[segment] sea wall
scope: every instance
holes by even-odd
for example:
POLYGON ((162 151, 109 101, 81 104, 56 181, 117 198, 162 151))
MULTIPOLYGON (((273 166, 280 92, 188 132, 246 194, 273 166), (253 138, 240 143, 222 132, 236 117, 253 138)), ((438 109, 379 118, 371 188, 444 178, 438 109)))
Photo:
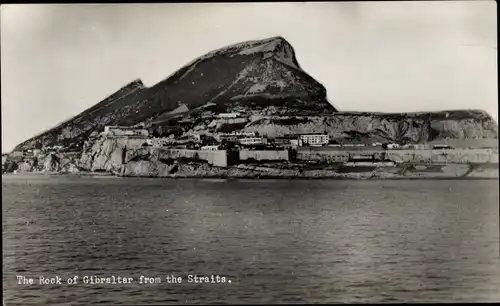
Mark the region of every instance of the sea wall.
POLYGON ((328 150, 324 150, 322 151, 298 151, 296 157, 298 160, 302 160, 306 161, 313 160, 327 162, 345 162, 349 160, 349 155, 350 151, 328 150))
POLYGON ((217 166, 224 167, 228 165, 227 156, 227 151, 225 150, 207 151, 209 150, 199 150, 177 149, 172 149, 152 148, 156 153, 159 159, 172 159, 187 158, 203 160, 207 161, 209 164, 217 166))
POLYGON ((240 150, 239 153, 239 159, 242 160, 254 159, 255 160, 281 160, 288 161, 289 159, 289 154, 288 150, 240 150))
POLYGON ((401 150, 387 151, 387 158, 398 163, 414 162, 429 163, 499 163, 498 153, 498 149, 455 149, 453 150, 401 150))
POLYGON ((448 164, 432 171, 424 170, 406 169, 409 167, 404 165, 399 165, 395 167, 375 167, 371 170, 346 172, 341 172, 331 169, 299 170, 301 169, 281 169, 267 166, 245 165, 230 166, 225 168, 219 167, 215 167, 206 163, 201 163, 191 162, 187 164, 177 163, 168 165, 160 162, 144 161, 132 161, 124 165, 124 170, 119 175, 126 176, 148 177, 195 178, 207 178, 211 177, 226 178, 281 178, 288 179, 292 178, 307 179, 321 178, 342 179, 428 179, 479 178, 498 179, 498 167, 494 168, 485 168, 480 165, 448 164))
POLYGON ((149 160, 154 161, 168 160, 169 159, 174 160, 182 158, 187 158, 197 160, 203 160, 208 162, 208 164, 220 167, 226 167, 231 164, 237 163, 238 160, 246 160, 250 159, 259 160, 264 160, 289 161, 289 152, 286 150, 240 150, 236 156, 232 156, 232 154, 225 150, 218 150, 214 151, 202 150, 176 149, 159 148, 153 147, 149 147, 147 148, 141 148, 141 150, 136 151, 135 155, 141 154, 144 155, 146 154, 150 156, 149 160), (139 153, 148 149, 148 152, 139 153))
POLYGON ((297 151, 297 160, 316 160, 330 162, 346 162, 350 155, 358 155, 362 152, 364 155, 368 154, 381 155, 385 152, 386 158, 397 163, 408 163, 412 162, 419 163, 498 163, 499 159, 498 154, 498 149, 456 149, 452 150, 398 150, 374 151, 364 152, 357 150, 350 151, 340 150, 323 150, 297 151))

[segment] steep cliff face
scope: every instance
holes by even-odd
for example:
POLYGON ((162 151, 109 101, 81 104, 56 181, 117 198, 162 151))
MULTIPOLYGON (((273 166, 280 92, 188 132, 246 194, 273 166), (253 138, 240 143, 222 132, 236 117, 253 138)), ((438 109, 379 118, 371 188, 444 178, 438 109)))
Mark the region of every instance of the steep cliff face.
POLYGON ((249 106, 258 105, 262 106, 274 105, 291 107, 297 109, 312 109, 318 112, 331 113, 337 111, 326 101, 326 89, 299 67, 292 45, 281 37, 274 37, 268 39, 244 42, 217 50, 200 57, 183 67, 166 79, 147 89, 140 80, 134 81, 94 106, 52 129, 34 137, 19 145, 16 149, 31 147, 40 142, 44 145, 61 144, 65 146, 82 146, 85 139, 94 131, 103 129, 105 125, 132 125, 150 121, 181 106, 192 109, 211 102, 224 108, 231 105, 243 104, 249 106))
POLYGON ((56 172, 60 170, 60 159, 54 154, 49 154, 45 159, 43 162, 43 166, 42 171, 51 172, 56 172))
POLYGON ((456 111, 425 113, 391 114, 349 113, 339 113, 329 116, 261 116, 246 125, 243 130, 273 137, 294 133, 327 132, 331 137, 340 139, 372 142, 376 141, 413 142, 426 142, 445 139, 498 139, 498 127, 496 123, 486 112, 470 110, 467 111, 456 111))
POLYGON ((122 165, 128 161, 132 153, 139 149, 144 144, 145 140, 141 139, 113 138, 100 137, 94 141, 87 143, 84 147, 78 166, 89 171, 118 171, 122 165))

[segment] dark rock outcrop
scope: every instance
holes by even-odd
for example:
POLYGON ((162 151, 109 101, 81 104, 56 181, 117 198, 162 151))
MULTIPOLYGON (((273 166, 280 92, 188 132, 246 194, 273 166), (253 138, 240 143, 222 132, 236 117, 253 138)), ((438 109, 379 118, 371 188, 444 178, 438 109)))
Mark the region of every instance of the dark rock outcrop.
POLYGON ((18 163, 12 160, 8 160, 2 160, 2 174, 7 173, 11 173, 17 170, 19 167, 18 163))

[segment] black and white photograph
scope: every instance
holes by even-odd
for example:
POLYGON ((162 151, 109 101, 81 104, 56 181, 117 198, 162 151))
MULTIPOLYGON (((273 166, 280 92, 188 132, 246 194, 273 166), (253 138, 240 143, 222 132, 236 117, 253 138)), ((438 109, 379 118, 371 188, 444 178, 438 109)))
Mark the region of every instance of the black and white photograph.
POLYGON ((166 305, 189 304, 307 304, 500 302, 497 10, 496 1, 335 1, 331 2, 234 2, 1 4, 0 9, 2 184, 3 305, 166 305))

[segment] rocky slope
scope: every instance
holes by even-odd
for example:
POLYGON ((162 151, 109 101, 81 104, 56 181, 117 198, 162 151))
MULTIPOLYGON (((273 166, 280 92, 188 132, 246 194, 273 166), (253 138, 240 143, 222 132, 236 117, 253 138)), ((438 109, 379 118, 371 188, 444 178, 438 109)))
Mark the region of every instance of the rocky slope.
POLYGON ((76 173, 87 170, 80 167, 80 154, 71 153, 65 154, 55 154, 51 153, 49 154, 41 154, 36 157, 27 157, 20 159, 16 159, 9 157, 2 159, 2 173, 11 173, 15 171, 20 172, 47 172, 51 173, 55 172, 70 173, 76 173))
POLYGON ((486 112, 477 110, 465 110, 463 111, 448 111, 428 113, 385 114, 381 113, 338 113, 326 116, 264 116, 256 117, 244 127, 242 131, 255 132, 272 137, 280 136, 291 133, 326 132, 333 138, 343 142, 353 141, 371 143, 375 141, 405 143, 403 142, 422 143, 447 139, 457 139, 461 140, 474 139, 498 139, 498 127, 496 123, 486 112))
POLYGON ((137 80, 128 84, 116 92, 97 104, 74 117, 49 130, 42 133, 18 145, 14 150, 19 150, 23 148, 33 148, 38 142, 45 146, 62 145, 66 147, 73 148, 82 147, 84 142, 90 135, 94 131, 102 131, 106 125, 112 125, 119 124, 131 117, 135 116, 134 104, 138 103, 137 99, 143 97, 146 89, 140 80, 137 80))
POLYGON ((191 109, 211 102, 224 108, 236 104, 268 106, 275 105, 300 110, 312 110, 316 112, 332 113, 336 111, 326 100, 326 90, 323 86, 302 70, 297 61, 293 47, 283 37, 274 37, 268 39, 244 42, 213 51, 196 59, 183 67, 164 80, 147 89, 140 80, 132 82, 94 106, 50 130, 36 136, 19 145, 16 149, 34 147, 37 142, 46 145, 62 144, 67 147, 81 147, 84 141, 93 131, 101 130, 107 125, 134 125, 143 122, 148 122, 183 105, 191 109))

